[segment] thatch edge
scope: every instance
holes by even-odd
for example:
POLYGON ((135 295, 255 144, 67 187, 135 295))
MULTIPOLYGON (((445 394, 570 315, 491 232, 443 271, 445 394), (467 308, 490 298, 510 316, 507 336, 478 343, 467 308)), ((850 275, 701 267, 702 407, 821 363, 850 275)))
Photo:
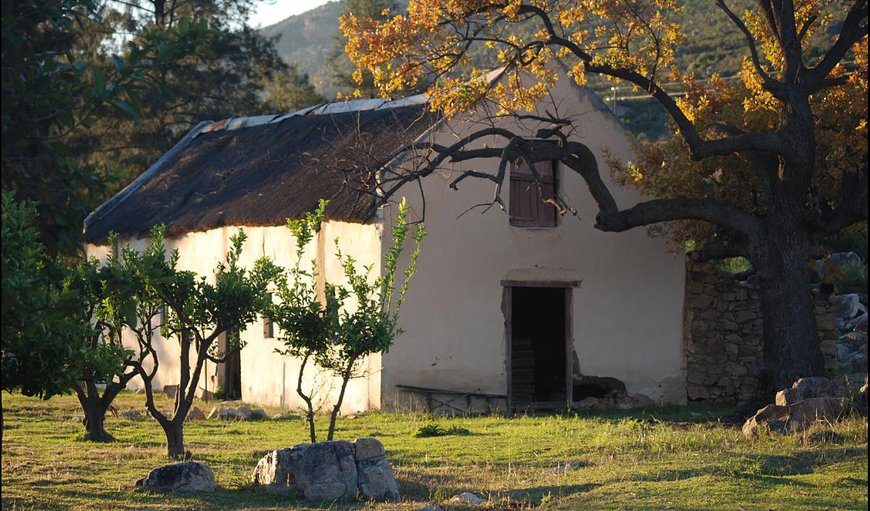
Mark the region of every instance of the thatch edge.
POLYGON ((157 173, 166 162, 180 152, 198 135, 207 127, 213 124, 213 121, 201 121, 174 146, 160 157, 152 166, 115 195, 100 205, 85 218, 83 228, 83 232, 86 236, 88 227, 94 222, 109 213, 148 181, 153 175, 157 173))

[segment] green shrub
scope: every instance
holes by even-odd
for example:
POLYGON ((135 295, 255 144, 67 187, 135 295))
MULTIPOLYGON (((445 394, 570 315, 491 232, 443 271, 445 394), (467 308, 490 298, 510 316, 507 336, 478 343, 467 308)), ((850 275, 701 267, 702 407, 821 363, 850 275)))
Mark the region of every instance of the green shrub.
POLYGON ((417 438, 434 437, 455 435, 456 436, 463 436, 472 434, 468 429, 455 426, 453 426, 447 429, 443 429, 438 423, 427 423, 420 427, 414 432, 413 431, 412 436, 417 438))

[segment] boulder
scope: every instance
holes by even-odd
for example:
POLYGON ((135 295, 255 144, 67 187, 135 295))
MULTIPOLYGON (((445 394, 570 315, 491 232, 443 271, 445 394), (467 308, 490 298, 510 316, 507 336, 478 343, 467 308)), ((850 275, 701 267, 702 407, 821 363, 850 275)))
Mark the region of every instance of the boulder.
POLYGON ((237 413, 239 420, 249 420, 252 413, 250 407, 246 406, 247 405, 242 405, 235 409, 237 413))
POLYGON ((382 444, 374 438, 361 438, 352 444, 346 441, 332 441, 313 444, 301 444, 294 447, 270 452, 259 461, 252 475, 254 485, 263 487, 268 491, 278 493, 296 493, 312 501, 336 501, 356 498, 358 493, 367 499, 376 500, 397 499, 400 493, 382 444))
POLYGON ((141 417, 141 413, 137 410, 129 410, 119 413, 120 417, 130 420, 139 420, 141 417))
POLYGON ((864 353, 858 352, 854 352, 848 359, 848 369, 858 372, 868 372, 868 357, 864 353))
POLYGON ((850 320, 862 313, 866 312, 866 308, 860 301, 859 295, 852 293, 853 294, 835 295, 831 295, 829 299, 830 302, 837 307, 838 317, 850 320))
POLYGON ((743 434, 749 438, 757 438, 759 429, 784 433, 790 431, 802 431, 817 421, 830 422, 836 420, 846 408, 847 400, 839 397, 840 390, 836 383, 825 377, 810 377, 797 380, 790 389, 785 389, 776 393, 775 404, 764 407, 746 421, 743 427, 743 434))
POLYGON ((818 397, 803 400, 789 407, 788 429, 799 431, 805 429, 816 422, 822 422, 829 423, 835 421, 843 412, 846 408, 847 400, 835 397, 818 397))
POLYGON ((746 421, 742 428, 743 435, 751 439, 756 438, 759 434, 760 430, 783 432, 787 430, 788 406, 767 405, 746 421))
POLYGON ((260 408, 256 408, 251 410, 250 420, 263 420, 267 419, 267 415, 264 409, 260 408))
POLYGON ((272 451, 260 460, 251 477, 255 486, 264 486, 268 491, 278 493, 297 493, 311 501, 332 501, 352 499, 356 497, 358 490, 358 480, 353 445, 346 441, 331 441, 312 444, 301 444, 291 448, 272 451))
POLYGON ((228 420, 233 421, 238 420, 242 420, 242 416, 236 408, 222 408, 218 410, 217 418, 223 420, 228 420))
POLYGON ((837 397, 839 394, 839 386, 833 381, 824 377, 810 377, 798 379, 791 387, 796 391, 795 397, 797 401, 810 398, 825 397, 837 397))
POLYGON ((204 412, 196 406, 193 406, 189 412, 186 419, 189 421, 193 421, 204 420, 206 419, 204 412))
POLYGON ((211 492, 215 490, 215 479, 213 471, 207 466, 197 462, 183 462, 159 467, 153 470, 144 478, 137 481, 135 485, 146 491, 167 492, 211 492))
POLYGON ((381 442, 373 438, 361 438, 354 441, 354 447, 359 491, 365 498, 378 501, 398 499, 399 495, 398 486, 392 472, 391 466, 385 455, 385 451, 381 442))

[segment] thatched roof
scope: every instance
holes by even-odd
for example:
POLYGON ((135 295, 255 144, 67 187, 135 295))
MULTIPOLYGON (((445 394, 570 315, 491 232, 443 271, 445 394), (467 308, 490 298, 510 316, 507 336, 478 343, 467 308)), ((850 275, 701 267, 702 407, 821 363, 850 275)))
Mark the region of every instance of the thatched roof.
POLYGON ((315 208, 320 198, 330 199, 327 218, 357 222, 369 221, 373 213, 373 196, 361 189, 359 176, 366 170, 375 171, 389 161, 400 149, 432 127, 436 120, 420 96, 391 102, 370 100, 323 105, 280 116, 239 118, 199 125, 140 177, 92 213, 85 222, 85 239, 91 243, 105 243, 109 232, 114 231, 122 237, 144 237, 153 225, 166 224, 169 236, 227 226, 262 226, 283 225, 287 218, 298 218, 315 208))

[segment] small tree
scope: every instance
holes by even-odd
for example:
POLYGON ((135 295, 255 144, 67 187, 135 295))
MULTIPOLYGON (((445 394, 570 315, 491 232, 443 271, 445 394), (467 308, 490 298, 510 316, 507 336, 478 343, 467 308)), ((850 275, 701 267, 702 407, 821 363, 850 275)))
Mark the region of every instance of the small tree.
POLYGON ((307 394, 303 387, 303 377, 309 362, 320 363, 324 361, 332 341, 339 303, 331 285, 322 302, 319 298, 316 285, 317 269, 316 259, 311 262, 311 270, 304 269, 301 265, 305 248, 320 230, 328 201, 321 200, 316 210, 299 219, 294 220, 288 219, 287 226, 296 240, 296 259, 292 268, 276 280, 278 303, 269 304, 266 313, 281 329, 280 339, 286 347, 277 351, 282 354, 300 358, 301 364, 297 379, 297 393, 306 405, 305 413, 309 428, 309 436, 312 443, 316 442, 315 416, 317 411, 313 402, 314 389, 307 394))
MULTIPOLYGON (((72 389, 79 390, 81 381, 111 381, 115 375, 123 373, 125 353, 118 343, 98 342, 102 329, 98 324, 91 324, 92 311, 101 301, 93 287, 99 279, 96 263, 91 261, 71 268, 59 260, 48 258, 33 222, 36 212, 36 206, 28 201, 17 203, 5 190, 2 197, 2 389, 8 391, 17 390, 28 396, 37 396, 47 399, 57 394, 67 393, 72 389)), ((90 439, 108 439, 102 425, 102 418, 113 393, 97 419, 86 411, 90 439)))
MULTIPOLYGON (((149 343, 141 341, 144 337, 150 340, 159 326, 154 324, 162 305, 159 301, 144 294, 141 279, 136 279, 129 259, 122 261, 114 248, 103 266, 93 259, 80 264, 72 271, 65 287, 77 294, 81 315, 79 322, 92 327, 82 339, 83 346, 98 356, 96 362, 82 368, 81 380, 72 385, 85 414, 86 439, 97 441, 110 441, 114 438, 104 430, 105 415, 115 398, 139 372, 147 360, 156 361, 155 353, 146 349, 149 343), (125 329, 132 332, 139 341, 137 350, 126 349, 123 344, 122 336, 125 329), (102 393, 98 384, 104 384, 102 393)), ((117 238, 111 234, 109 241, 111 246, 115 246, 117 238)))
POLYGON ((311 270, 302 269, 301 263, 305 248, 319 231, 328 201, 321 200, 318 209, 301 219, 288 220, 288 227, 296 240, 296 259, 292 268, 277 280, 279 303, 271 304, 267 313, 282 330, 281 339, 286 347, 280 353, 301 358, 301 364, 297 380, 297 392, 306 405, 306 415, 311 443, 317 442, 315 421, 316 409, 313 402, 314 391, 306 393, 303 387, 304 372, 311 362, 333 373, 341 379, 339 394, 331 412, 327 440, 333 440, 336 420, 341 408, 348 382, 358 374, 358 363, 370 354, 386 352, 401 331, 398 327, 398 313, 406 292, 410 278, 415 272, 420 243, 425 235, 423 224, 419 225, 412 235, 415 246, 400 287, 396 289, 396 274, 404 244, 410 232, 407 222, 408 208, 404 201, 400 205, 392 233, 393 243, 384 258, 382 275, 374 280, 370 278, 373 267, 369 265, 359 272, 354 257, 340 253, 336 239, 336 256, 341 263, 348 286, 325 282, 323 296, 319 297, 316 283, 318 272, 316 260, 311 261, 311 270), (351 308, 350 299, 357 303, 351 308))
POLYGON ((333 440, 336 420, 341 407, 349 380, 357 375, 359 362, 369 355, 376 353, 386 353, 402 331, 398 326, 398 314, 405 297, 410 279, 416 271, 416 265, 425 231, 423 224, 418 224, 412 235, 415 245, 400 286, 396 289, 398 282, 396 276, 405 241, 410 233, 407 221, 409 207, 402 199, 392 231, 392 244, 384 257, 382 274, 372 282, 370 278, 372 266, 366 266, 361 273, 357 268, 356 261, 352 256, 342 254, 336 241, 336 255, 340 261, 350 289, 338 287, 339 298, 344 306, 349 296, 356 300, 356 308, 343 307, 340 312, 335 335, 336 342, 331 348, 327 365, 341 380, 340 392, 331 413, 327 440, 333 440))
POLYGON ((158 362, 152 339, 146 335, 138 335, 139 341, 156 358, 152 370, 138 369, 144 383, 147 409, 163 428, 167 439, 167 454, 171 457, 184 456, 183 424, 192 404, 205 361, 209 360, 215 363, 225 363, 226 354, 241 348, 240 336, 228 335, 226 353, 219 352, 215 343, 220 335, 237 328, 242 330, 256 318, 256 312, 265 308, 267 283, 275 278, 275 267, 265 258, 258 260, 250 272, 238 264, 246 234, 241 230, 229 239, 232 246, 226 257, 226 263, 217 264, 215 285, 208 283, 205 277, 197 278, 194 272, 177 270, 179 255, 175 249, 167 260, 163 237, 163 227, 152 229, 151 243, 141 254, 129 249, 124 251, 124 259, 136 268, 136 274, 143 282, 142 295, 145 299, 143 303, 166 303, 167 315, 162 331, 164 337, 174 337, 180 346, 179 382, 171 417, 160 411, 155 405, 151 381, 157 372, 158 362))

